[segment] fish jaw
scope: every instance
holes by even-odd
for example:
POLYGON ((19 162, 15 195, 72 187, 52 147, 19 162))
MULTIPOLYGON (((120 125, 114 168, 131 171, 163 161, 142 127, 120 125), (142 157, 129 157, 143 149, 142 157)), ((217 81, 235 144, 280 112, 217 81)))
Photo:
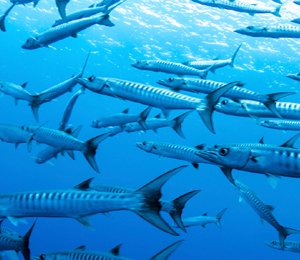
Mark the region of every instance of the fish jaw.
POLYGON ((86 88, 87 88, 92 91, 97 93, 101 93, 102 89, 106 86, 106 80, 103 78, 97 78, 93 76, 92 76, 88 78, 76 78, 75 80, 81 85, 86 88))
POLYGON ((152 148, 153 150, 153 145, 150 143, 145 141, 143 142, 139 142, 135 143, 136 147, 137 147, 147 152, 151 152, 152 148))
POLYGON ((41 46, 38 41, 37 38, 31 37, 29 38, 28 38, 26 42, 21 46, 21 48, 30 50, 32 49, 36 49, 41 47, 41 46))
POLYGON ((300 81, 300 75, 296 74, 287 74, 286 77, 296 80, 300 81))

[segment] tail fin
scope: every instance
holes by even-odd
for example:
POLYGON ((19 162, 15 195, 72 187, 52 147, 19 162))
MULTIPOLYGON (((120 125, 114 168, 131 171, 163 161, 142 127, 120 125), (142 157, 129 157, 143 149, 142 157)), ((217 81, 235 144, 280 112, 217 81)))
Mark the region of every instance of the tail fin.
POLYGON ((280 12, 280 8, 281 10, 282 5, 281 5, 277 7, 273 13, 272 11, 272 14, 278 17, 281 17, 280 12))
MULTIPOLYGON (((39 108, 39 103, 34 103, 30 104, 34 117, 37 122, 39 122, 38 110, 39 108)), ((34 96, 37 97, 38 99, 38 96, 34 96)))
POLYGON ((279 237, 281 249, 284 250, 284 241, 286 238, 288 236, 292 234, 300 234, 300 231, 290 228, 284 227, 282 225, 282 229, 284 229, 280 232, 279 233, 279 237))
POLYGON ((230 64, 228 64, 232 67, 234 67, 234 61, 237 54, 242 44, 242 42, 238 47, 235 52, 231 58, 230 64))
POLYGON ((110 136, 110 133, 107 133, 100 135, 91 139, 87 141, 86 140, 86 144, 88 149, 88 151, 83 153, 86 159, 94 170, 99 173, 100 173, 94 157, 95 156, 98 145, 109 136, 110 136))
POLYGON ((208 74, 208 73, 215 64, 214 62, 214 64, 210 66, 203 70, 200 70, 199 75, 200 78, 202 79, 206 79, 208 74))
POLYGON ((175 121, 174 127, 173 125, 172 127, 177 134, 183 138, 186 139, 186 138, 183 133, 181 127, 183 125, 181 125, 183 121, 192 111, 189 111, 179 116, 172 120, 175 121))
POLYGON ((67 0, 62 1, 60 0, 56 0, 56 5, 58 9, 58 11, 61 17, 65 23, 69 21, 67 21, 66 12, 66 6, 70 0, 65 1, 67 0))
POLYGON ((34 0, 33 3, 33 7, 37 7, 36 6, 39 2, 41 0, 34 0))
POLYGON ((99 21, 97 22, 98 24, 110 27, 115 26, 114 23, 111 22, 109 18, 109 14, 107 14, 99 16, 99 21))
POLYGON ((153 225, 162 230, 174 236, 178 236, 178 234, 173 230, 170 227, 161 217, 159 213, 161 209, 161 205, 159 201, 161 194, 161 188, 164 184, 167 181, 174 175, 187 166, 185 165, 174 169, 160 176, 136 191, 135 193, 141 194, 143 198, 141 205, 138 209, 134 210, 134 212, 153 225))
POLYGON ((29 243, 29 239, 31 235, 33 229, 35 225, 36 221, 35 221, 32 226, 29 230, 23 237, 23 245, 21 251, 23 256, 25 260, 30 260, 30 256, 29 243))
POLYGON ((147 130, 147 126, 145 122, 145 121, 147 118, 152 108, 153 107, 148 107, 148 108, 144 110, 144 111, 140 113, 140 121, 138 123, 146 130, 147 130))
POLYGON ((4 32, 6 31, 5 24, 5 19, 6 17, 13 8, 18 2, 14 2, 12 6, 9 7, 11 8, 8 8, 5 12, 0 18, 0 29, 4 32))
POLYGON ((215 134, 214 128, 212 122, 212 114, 214 110, 214 107, 218 102, 221 96, 231 88, 236 85, 241 83, 237 81, 235 82, 231 82, 216 90, 207 95, 203 101, 196 109, 205 124, 210 131, 215 134))
POLYGON ((186 231, 186 230, 182 222, 181 217, 182 211, 185 206, 186 202, 194 196, 200 192, 200 190, 194 190, 196 191, 192 191, 185 194, 172 201, 174 210, 170 213, 170 215, 179 228, 181 228, 185 233, 186 231))
MULTIPOLYGON (((77 77, 80 78, 82 77, 87 64, 90 54, 91 51, 90 50, 86 59, 83 67, 80 73, 77 77)), ((84 90, 83 88, 82 93, 84 90)), ((76 95, 78 93, 77 91, 76 95)), ((79 93, 78 95, 80 95, 79 93)))
POLYGON ((221 226, 220 221, 223 215, 226 211, 228 208, 226 208, 222 210, 216 217, 216 222, 215 222, 218 227, 221 228, 221 226))
POLYGON ((177 249, 184 240, 180 240, 180 241, 174 243, 163 250, 151 258, 150 260, 167 260, 170 255, 177 249))
POLYGON ((267 96, 267 101, 265 102, 264 103, 267 108, 274 113, 277 117, 282 118, 282 116, 281 116, 276 108, 276 101, 281 98, 291 95, 296 94, 296 92, 279 92, 281 93, 277 93, 269 94, 267 96))

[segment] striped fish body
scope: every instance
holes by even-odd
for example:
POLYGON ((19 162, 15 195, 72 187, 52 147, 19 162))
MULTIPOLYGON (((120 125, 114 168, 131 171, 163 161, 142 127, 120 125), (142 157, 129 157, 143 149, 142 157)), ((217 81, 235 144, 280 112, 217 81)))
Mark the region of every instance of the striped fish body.
POLYGON ((163 109, 196 109, 202 102, 202 100, 197 98, 192 97, 161 88, 142 84, 129 81, 110 78, 91 77, 87 79, 79 79, 79 83, 93 92, 136 102, 155 107, 163 109))
POLYGON ((10 235, 6 233, 1 233, 0 236, 0 251, 13 250, 18 251, 22 251, 22 250, 24 247, 24 242, 25 242, 23 238, 22 237, 18 237, 10 235))
POLYGON ((140 115, 127 114, 123 113, 119 113, 119 114, 104 116, 93 121, 92 126, 92 127, 97 128, 107 127, 112 126, 118 126, 123 125, 125 124, 139 121, 141 119, 140 115))
POLYGON ((37 141, 51 146, 62 150, 75 150, 83 152, 83 153, 88 152, 88 147, 86 143, 75 138, 71 135, 65 132, 48 128, 42 127, 30 126, 25 129, 30 133, 34 133, 33 138, 33 139, 37 141))
MULTIPOLYGON (((183 221, 183 225, 186 227, 195 226, 205 226, 207 224, 213 223, 217 222, 217 221, 216 217, 202 216, 199 216, 195 217, 185 218, 181 221, 183 221)), ((175 228, 175 225, 174 226, 175 228)))
POLYGON ((32 134, 27 132, 21 127, 9 124, 0 123, 0 140, 10 143, 14 143, 16 144, 29 142, 28 141, 32 138, 32 134))
POLYGON ((254 37, 259 37, 278 38, 300 38, 300 28, 296 26, 274 26, 262 27, 248 26, 248 27, 235 30, 235 32, 246 35, 254 37))
POLYGON ((24 89, 25 85, 24 86, 24 87, 17 85, 13 83, 8 82, 0 81, 0 91, 5 94, 9 95, 18 100, 19 99, 24 100, 29 102, 29 103, 34 101, 35 99, 29 92, 24 89))
MULTIPOLYGON (((220 102, 215 106, 216 111, 220 112, 225 114, 238 116, 249 117, 249 114, 259 117, 268 117, 273 118, 277 116, 273 113, 263 104, 259 102, 251 101, 244 101, 240 104, 236 102, 228 100, 224 100, 220 102)), ((283 118, 288 119, 300 119, 300 103, 282 102, 276 102, 276 108, 279 113, 283 118)))
MULTIPOLYGON (((105 7, 95 7, 91 8, 87 8, 70 14, 66 16, 67 20, 67 22, 80 19, 89 17, 97 14, 102 12, 106 10, 105 7)), ((52 27, 55 27, 64 23, 65 22, 61 19, 57 20, 56 20, 52 27)))
POLYGON ((200 70, 184 65, 180 63, 171 62, 158 60, 145 60, 143 61, 139 61, 136 63, 132 64, 133 67, 143 70, 147 70, 159 72, 163 72, 178 75, 191 75, 198 76, 202 78, 203 74, 200 70))
POLYGON ((285 130, 300 131, 300 121, 290 120, 286 120, 272 119, 274 120, 269 119, 267 120, 260 120, 258 124, 265 127, 275 129, 285 130))
POLYGON ((276 11, 276 9, 272 7, 253 5, 246 3, 238 1, 234 1, 220 0, 214 1, 216 0, 193 0, 194 2, 205 5, 213 7, 217 7, 223 9, 231 10, 241 12, 250 13, 248 14, 253 15, 256 13, 270 13, 275 15, 276 11))
MULTIPOLYGON (((284 241, 284 251, 288 251, 293 252, 300 253, 300 244, 299 242, 291 241, 284 241)), ((282 250, 281 246, 279 241, 265 241, 264 243, 270 247, 271 247, 278 250, 282 250)))
POLYGON ((78 218, 103 212, 119 210, 132 210, 139 209, 142 205, 141 197, 137 194, 130 193, 126 194, 111 193, 105 192, 91 191, 72 189, 66 189, 62 190, 56 190, 28 191, 4 194, 0 195, 0 202, 2 206, 0 213, 0 217, 55 217, 78 218))
POLYGON ((156 155, 177 159, 187 161, 193 163, 203 163, 212 164, 211 162, 204 159, 200 157, 195 154, 200 149, 195 148, 172 143, 143 141, 145 142, 140 143, 136 143, 136 146, 145 151, 149 153, 158 154, 156 155))
MULTIPOLYGON (((172 127, 175 125, 175 121, 161 118, 151 118, 147 120, 146 119, 145 123, 147 127, 147 130, 151 130, 166 127, 172 127)), ((145 131, 145 130, 140 124, 136 123, 130 123, 123 126, 123 131, 130 132, 145 131)))
POLYGON ((25 44, 23 44, 22 48, 27 49, 36 49, 41 47, 45 47, 53 43, 68 37, 71 36, 76 37, 77 33, 95 24, 106 24, 109 26, 113 26, 109 20, 107 15, 100 15, 98 16, 94 16, 73 21, 51 28, 43 33, 42 33, 34 38, 28 38, 25 44), (107 23, 107 19, 111 24, 107 23))
POLYGON ((194 68, 200 70, 204 70, 210 67, 211 67, 210 70, 212 70, 212 71, 226 66, 231 64, 232 63, 232 59, 230 58, 231 59, 221 60, 210 60, 204 61, 200 60, 194 61, 186 62, 183 64, 194 68))

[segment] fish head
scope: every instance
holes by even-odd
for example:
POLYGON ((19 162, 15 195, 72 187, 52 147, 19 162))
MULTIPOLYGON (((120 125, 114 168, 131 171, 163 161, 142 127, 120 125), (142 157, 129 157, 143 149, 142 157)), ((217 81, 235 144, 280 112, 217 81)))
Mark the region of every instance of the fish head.
POLYGON ((53 23, 52 27, 55 27, 63 23, 63 21, 61 18, 60 20, 56 20, 54 24, 53 23))
POLYGON ((168 87, 172 89, 179 89, 182 85, 186 85, 186 81, 182 78, 167 78, 169 79, 158 80, 157 84, 162 85, 168 87))
POLYGON ((140 60, 142 61, 138 61, 135 63, 131 64, 132 67, 140 69, 146 69, 149 65, 148 61, 144 60, 140 60))
POLYGON ((263 31, 265 27, 262 28, 258 27, 257 27, 251 25, 244 28, 241 28, 234 31, 235 32, 240 34, 252 36, 256 36, 259 33, 263 31))
POLYGON ((99 121, 100 120, 93 120, 92 125, 91 123, 91 127, 96 128, 101 128, 102 127, 99 121))
POLYGON ((249 161, 251 152, 250 149, 243 147, 238 147, 223 146, 216 148, 212 148, 208 150, 200 150, 195 153, 196 155, 201 157, 204 159, 214 163, 218 165, 224 166, 228 168, 232 168, 239 169, 245 166, 248 162, 249 161))
POLYGON ((280 123, 274 120, 261 120, 260 123, 260 125, 267 127, 276 127, 280 125, 280 123))
POLYGON ((31 126, 22 126, 21 128, 26 131, 32 133, 34 133, 37 129, 39 127, 31 126))
POLYGON ((21 46, 24 49, 35 49, 41 47, 43 47, 39 44, 38 39, 39 38, 31 37, 29 38, 28 38, 26 42, 21 46))
POLYGON ((106 80, 108 79, 99 77, 91 76, 88 78, 77 78, 76 81, 81 85, 86 88, 87 88, 92 91, 98 93, 100 93, 105 86, 107 86, 106 80))
POLYGON ((233 114, 238 113, 239 110, 242 109, 244 110, 242 106, 242 104, 233 101, 228 99, 224 99, 216 104, 215 107, 216 111, 228 114, 233 114))
POLYGON ((282 249, 279 241, 265 241, 264 244, 275 249, 281 250, 282 249))
POLYGON ((154 149, 158 149, 155 146, 154 142, 148 141, 144 141, 142 142, 137 142, 135 145, 139 148, 147 152, 151 152, 154 149))
POLYGON ((40 256, 32 257, 34 260, 57 260, 60 258, 56 256, 58 255, 53 253, 48 253, 46 254, 41 254, 40 256))

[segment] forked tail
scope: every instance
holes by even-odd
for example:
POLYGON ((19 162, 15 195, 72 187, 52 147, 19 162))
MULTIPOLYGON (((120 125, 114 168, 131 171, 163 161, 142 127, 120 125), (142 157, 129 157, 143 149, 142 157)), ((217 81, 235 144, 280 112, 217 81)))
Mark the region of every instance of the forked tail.
POLYGON ((226 211, 228 208, 223 209, 216 217, 216 221, 215 223, 220 229, 221 227, 220 221, 223 215, 226 211))
POLYGON ((30 256, 29 243, 29 239, 31 235, 33 229, 35 225, 36 221, 35 221, 32 226, 29 230, 23 237, 23 243, 21 251, 23 256, 25 260, 30 260, 30 256))
POLYGON ((152 108, 153 107, 149 107, 147 108, 143 111, 140 114, 140 120, 137 122, 144 128, 142 129, 147 130, 147 126, 145 122, 152 108))
POLYGON ((292 234, 300 234, 300 231, 290 228, 284 227, 282 225, 282 230, 283 231, 279 232, 279 237, 281 249, 284 250, 284 241, 286 238, 288 236, 292 234))
POLYGON ((180 241, 174 243, 163 250, 150 259, 148 260, 167 260, 170 255, 177 249, 184 240, 180 240, 180 241))
POLYGON ((183 133, 182 130, 182 124, 184 120, 192 111, 189 111, 173 119, 174 122, 175 120, 174 126, 172 126, 172 127, 177 134, 183 138, 186 139, 186 138, 183 133))
POLYGON ((234 61, 239 50, 242 44, 242 42, 238 47, 235 52, 231 58, 229 66, 230 65, 232 67, 234 67, 234 61))

